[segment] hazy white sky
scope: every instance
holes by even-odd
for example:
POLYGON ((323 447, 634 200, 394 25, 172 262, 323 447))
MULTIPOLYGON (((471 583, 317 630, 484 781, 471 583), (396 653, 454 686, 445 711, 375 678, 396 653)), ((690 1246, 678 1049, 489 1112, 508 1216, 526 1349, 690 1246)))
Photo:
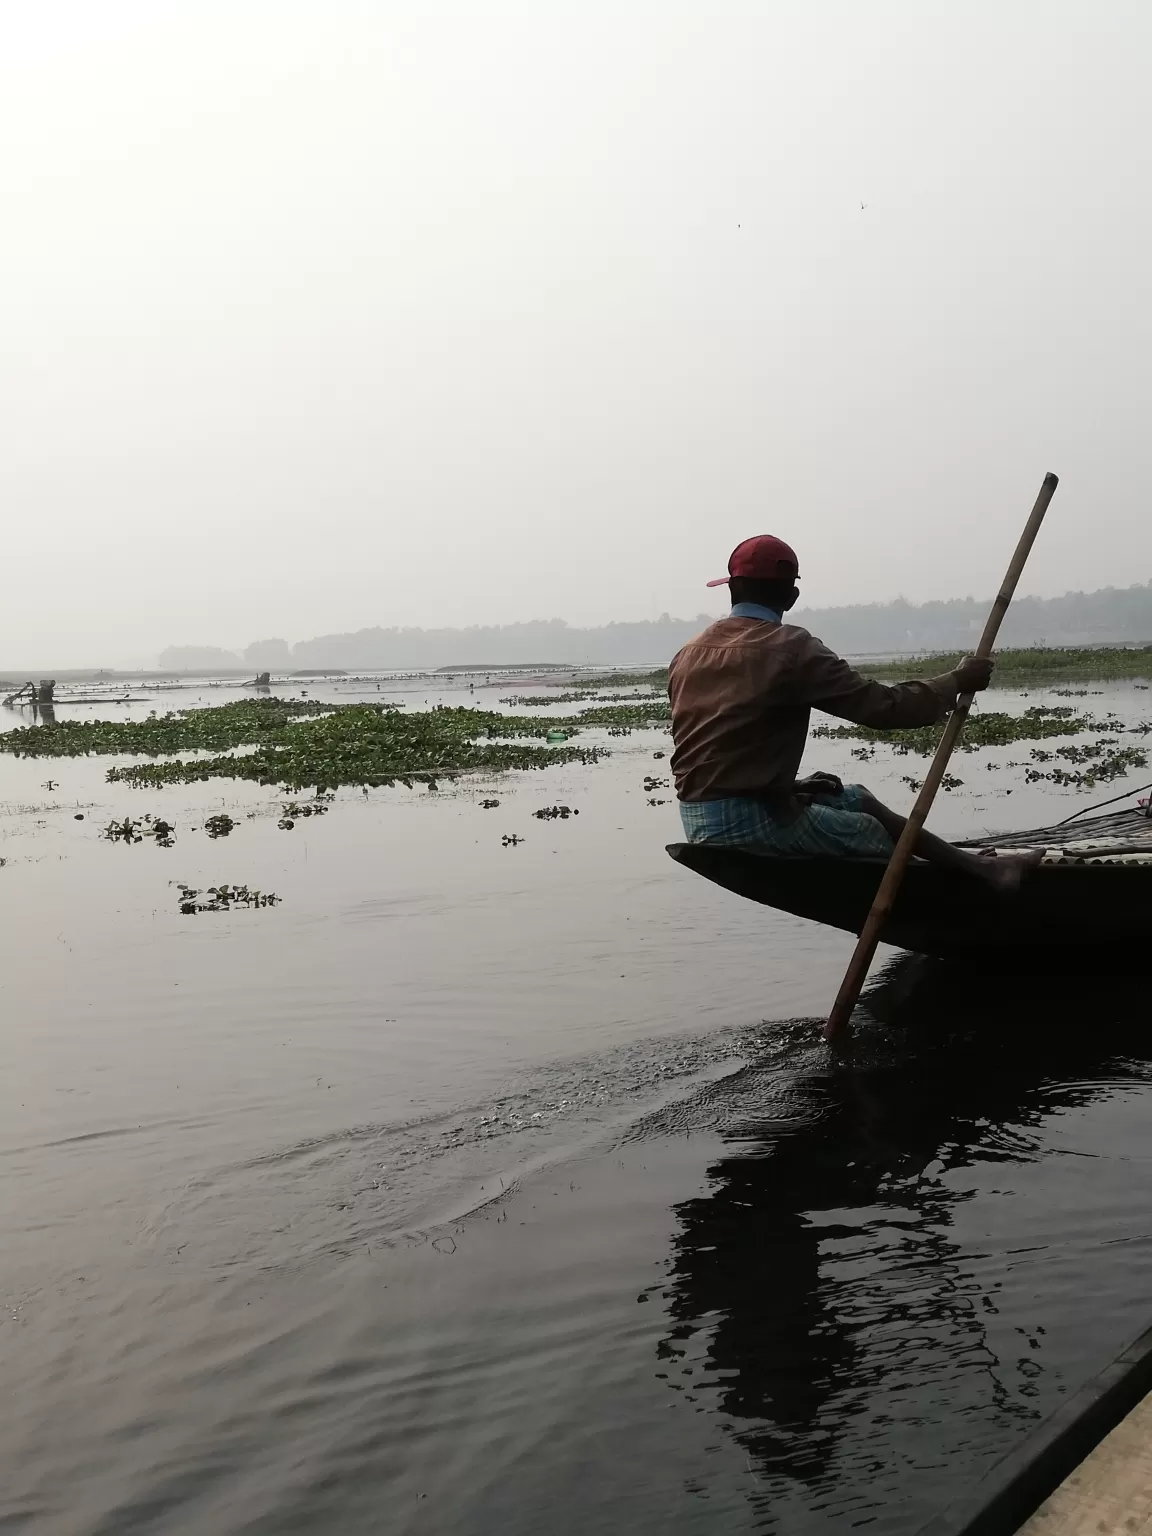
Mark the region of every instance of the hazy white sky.
POLYGON ((138 664, 169 643, 295 639, 368 625, 498 622, 557 615, 581 623, 720 609, 704 586, 742 536, 772 530, 799 547, 806 604, 992 593, 1045 470, 1063 479, 1021 590, 1044 593, 1152 578, 1149 334, 1152 320, 1152 8, 1143 0, 579 0, 0 0, 0 278, 1 662, 138 664))

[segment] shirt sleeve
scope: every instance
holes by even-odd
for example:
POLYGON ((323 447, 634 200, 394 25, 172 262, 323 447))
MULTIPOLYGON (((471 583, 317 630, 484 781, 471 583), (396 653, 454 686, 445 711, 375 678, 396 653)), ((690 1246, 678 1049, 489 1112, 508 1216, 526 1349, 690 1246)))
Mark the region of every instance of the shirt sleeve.
POLYGON ((911 727, 936 723, 955 707, 958 693, 954 674, 887 685, 863 677, 820 641, 808 635, 797 656, 794 680, 798 701, 841 718, 876 728, 911 727))

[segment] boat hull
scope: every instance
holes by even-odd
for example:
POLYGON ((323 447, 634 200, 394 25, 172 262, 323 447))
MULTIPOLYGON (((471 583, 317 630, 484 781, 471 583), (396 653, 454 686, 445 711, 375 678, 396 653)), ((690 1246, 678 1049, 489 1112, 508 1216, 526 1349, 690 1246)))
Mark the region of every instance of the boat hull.
MULTIPOLYGON (((922 863, 907 869, 882 940, 903 949, 947 959, 959 957, 978 949, 1007 956, 1059 952, 1067 962, 1082 954, 1111 950, 1129 952, 1152 932, 1152 864, 1047 864, 1029 873, 1016 895, 1002 896, 978 879, 922 863)), ((734 894, 856 935, 861 931, 885 868, 884 861, 826 858, 777 858, 713 845, 676 843, 666 849, 674 860, 734 894)))

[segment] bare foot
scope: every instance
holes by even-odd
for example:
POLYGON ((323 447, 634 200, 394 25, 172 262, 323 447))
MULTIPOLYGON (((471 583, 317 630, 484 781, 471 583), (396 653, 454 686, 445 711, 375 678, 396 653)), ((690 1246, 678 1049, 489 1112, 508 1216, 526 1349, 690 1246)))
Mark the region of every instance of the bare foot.
POLYGON ((1003 854, 981 859, 980 873, 987 882, 1003 894, 1010 895, 1017 892, 1026 874, 1039 865, 1045 856, 1045 849, 1039 848, 1019 853, 1003 854))

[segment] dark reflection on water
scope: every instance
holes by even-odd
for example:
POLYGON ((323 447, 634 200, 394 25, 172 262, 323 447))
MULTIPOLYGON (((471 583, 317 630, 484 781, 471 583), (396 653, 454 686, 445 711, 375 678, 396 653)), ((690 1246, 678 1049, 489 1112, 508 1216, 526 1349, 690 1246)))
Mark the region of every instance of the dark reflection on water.
MULTIPOLYGON (((627 1532, 629 1536, 915 1532, 1148 1322, 1148 1052, 1139 979, 991 979, 903 960, 869 994, 873 1019, 849 1058, 830 1057, 812 1020, 763 1026, 760 1057, 743 1069, 670 1098, 642 1120, 553 1159, 531 1133, 457 1146, 463 1182, 436 1173, 437 1119, 405 1164, 403 1128, 374 1129, 214 1171, 103 1244, 84 1227, 35 1234, 74 1261, 16 1276, 0 1296, 10 1412, 0 1415, 0 1528, 47 1536, 281 1536, 281 1532, 549 1536, 627 1532), (441 1187, 469 1213, 401 1224, 390 1179, 430 1211, 441 1187), (498 1181, 470 1157, 504 1145, 498 1181)), ((683 1056, 683 1041, 640 1052, 584 1059, 577 1078, 601 1085, 621 1127, 637 1093, 683 1056)), ((522 1108, 578 1092, 570 1067, 514 1099, 522 1108)), ((97 1168, 114 1138, 69 1153, 97 1168)))
POLYGON ((761 1070, 753 1066, 726 1084, 725 1138, 732 1150, 711 1166, 709 1191, 680 1205, 666 1297, 672 1325, 657 1350, 670 1387, 698 1391, 707 1383, 748 1463, 757 1529, 803 1530, 866 1524, 877 1531, 913 1530, 1058 1403, 1060 1395, 1105 1361, 1131 1328, 1113 1314, 1070 1313, 1059 1268, 1063 1241, 1080 1250, 1074 1287, 1090 1287, 1090 1269, 1116 1263, 1103 1249, 1126 1232, 1080 1230, 1075 1195, 1062 1215, 1042 1179, 1038 1198, 1055 1232, 1012 1234, 983 1213, 1004 1172, 1052 1161, 1052 1123, 1146 1080, 1146 989, 1137 977, 983 977, 978 987, 963 969, 908 956, 889 966, 865 999, 880 1028, 864 1029, 850 1058, 801 1077, 786 1120, 761 1092, 761 1070), (1048 1327, 1064 1331, 1053 1352, 1048 1327), (1031 1275, 1022 1293, 1016 1269, 1031 1275))

